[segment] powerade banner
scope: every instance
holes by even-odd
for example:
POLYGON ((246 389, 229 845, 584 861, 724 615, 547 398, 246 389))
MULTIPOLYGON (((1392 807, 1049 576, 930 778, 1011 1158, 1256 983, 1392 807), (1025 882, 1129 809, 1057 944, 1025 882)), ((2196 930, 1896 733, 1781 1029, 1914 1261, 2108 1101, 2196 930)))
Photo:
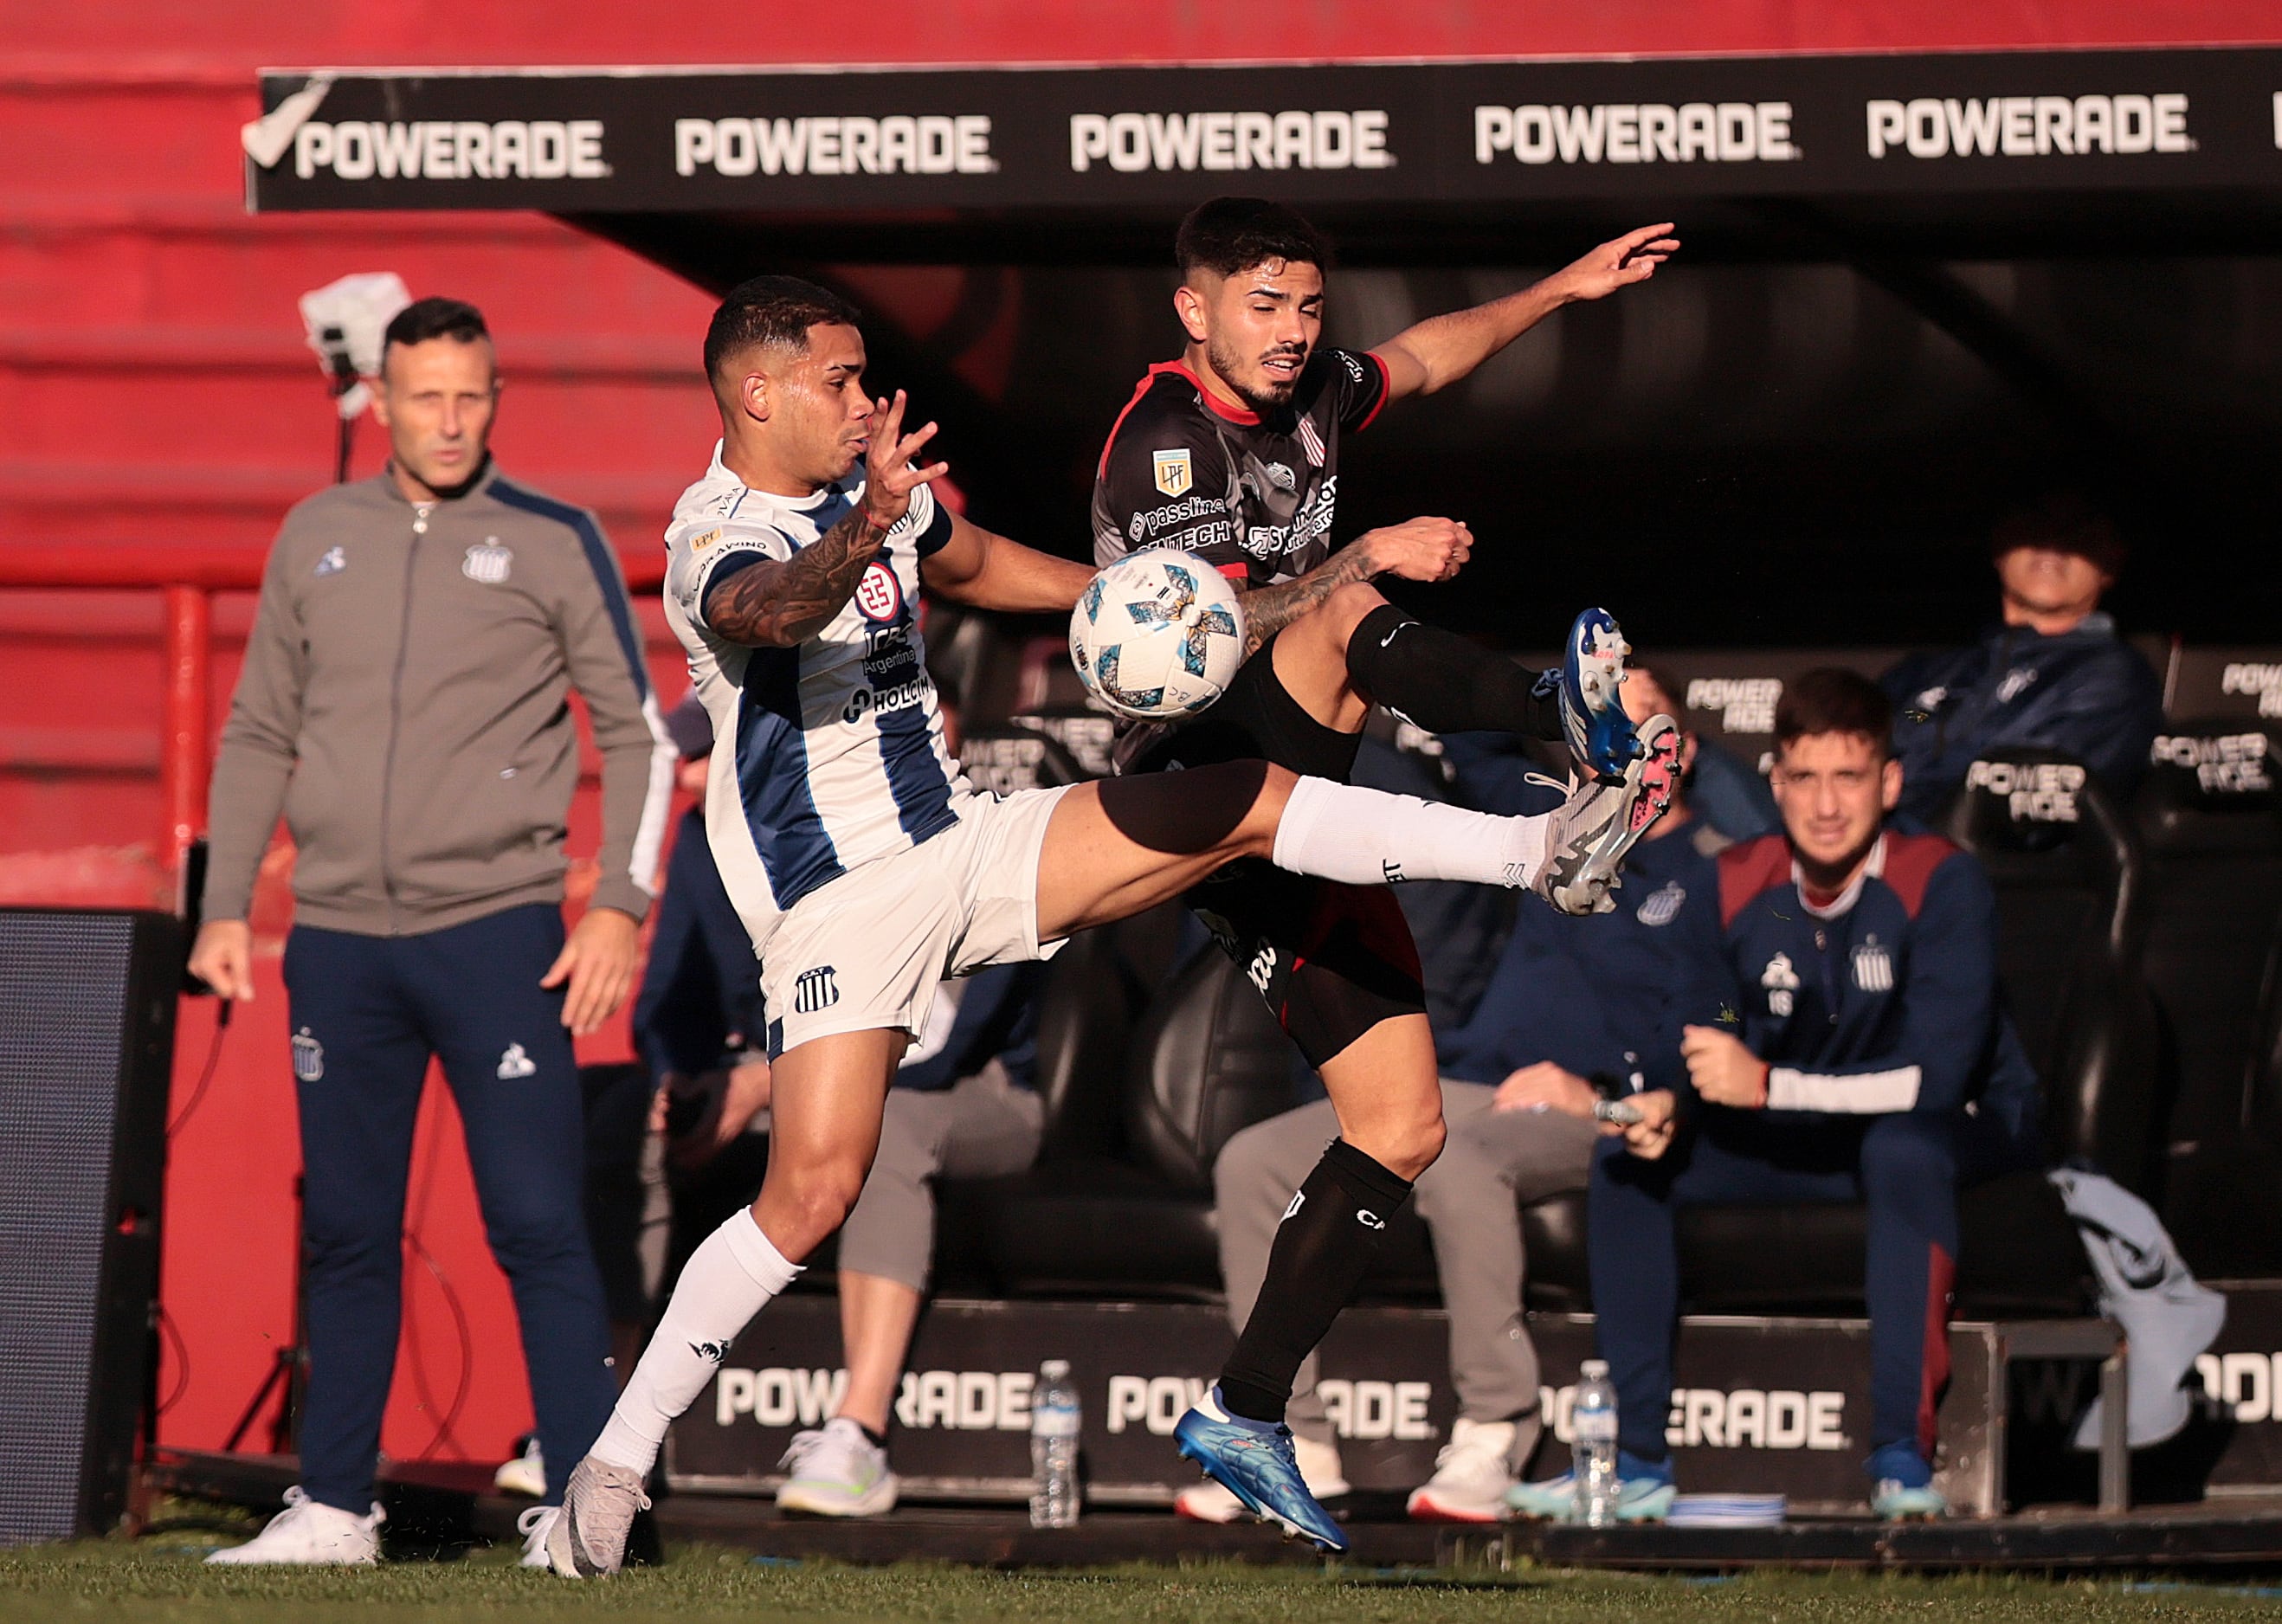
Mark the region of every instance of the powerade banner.
POLYGON ((1375 66, 756 71, 606 70, 266 72, 264 116, 244 128, 249 206, 258 211, 359 208, 536 209, 567 213, 1182 206, 1211 191, 1251 190, 1303 203, 1523 202, 1543 199, 2272 187, 2282 183, 2282 50, 2197 50, 1393 64, 1375 66))

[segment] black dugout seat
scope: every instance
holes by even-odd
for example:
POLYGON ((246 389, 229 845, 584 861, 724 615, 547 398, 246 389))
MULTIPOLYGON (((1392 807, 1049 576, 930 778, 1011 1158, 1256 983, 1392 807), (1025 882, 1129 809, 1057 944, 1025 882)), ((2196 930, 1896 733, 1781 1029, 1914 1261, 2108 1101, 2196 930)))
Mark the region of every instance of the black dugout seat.
MULTIPOLYGON (((2143 864, 2134 835, 2113 801, 2071 759, 2024 750, 1976 765, 1945 819, 1943 832, 1981 859, 1998 893, 2000 991, 2044 1085, 2047 1157, 2087 1159, 2133 1188, 2146 1184, 2156 1068, 2153 1011, 2138 975, 2143 864)), ((1683 1210, 1679 1227, 1683 1295, 1693 1312, 1861 1313, 1865 1211, 1857 1205, 1805 1207, 1703 1206, 1683 1210)), ((1990 1179, 1962 1194, 1957 1298, 1960 1315, 2075 1314, 2084 1307, 2084 1257, 2051 1188, 2038 1172, 1990 1179)), ((1534 1307, 1587 1307, 1581 1197, 1558 1197, 1524 1211, 1534 1307)))
POLYGON ((2191 1267, 2207 1278, 2272 1278, 2282 1274, 2282 1227, 2275 1222, 2275 1192, 2282 1187, 2282 1162, 2271 1095, 2282 907, 2282 751, 2269 729, 2238 716, 2171 726, 2156 739, 2136 812, 2151 871, 2146 974, 2162 1017, 2165 1038, 2168 1164, 2162 1179, 2165 1218, 2191 1267))

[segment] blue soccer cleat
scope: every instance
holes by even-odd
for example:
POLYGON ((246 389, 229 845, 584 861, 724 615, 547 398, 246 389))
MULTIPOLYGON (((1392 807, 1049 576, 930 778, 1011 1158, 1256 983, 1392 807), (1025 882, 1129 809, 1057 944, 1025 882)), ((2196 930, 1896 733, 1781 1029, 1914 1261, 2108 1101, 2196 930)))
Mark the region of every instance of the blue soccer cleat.
POLYGON ((1305 1538, 1330 1555, 1343 1553, 1348 1545, 1341 1531, 1306 1488, 1294 1457, 1292 1437, 1287 1426, 1233 1417, 1225 1410, 1216 1385, 1201 1402, 1184 1414, 1174 1430, 1180 1456, 1197 1464, 1262 1520, 1278 1524, 1290 1537, 1305 1538))
POLYGON ((1603 782, 1616 782, 1642 751, 1634 729, 1623 707, 1619 694, 1629 649, 1615 620, 1603 610, 1594 608, 1582 611, 1572 625, 1561 666, 1545 674, 1556 689, 1565 735, 1571 752, 1587 774, 1603 782))

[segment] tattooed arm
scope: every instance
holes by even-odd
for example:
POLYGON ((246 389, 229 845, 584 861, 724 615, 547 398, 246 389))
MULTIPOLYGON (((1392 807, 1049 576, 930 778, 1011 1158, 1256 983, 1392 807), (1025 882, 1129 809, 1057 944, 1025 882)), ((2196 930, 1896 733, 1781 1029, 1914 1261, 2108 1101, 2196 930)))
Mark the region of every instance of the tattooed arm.
POLYGON ((1421 517, 1364 534, 1307 574, 1292 580, 1246 592, 1243 598, 1248 656, 1281 629, 1321 606, 1340 587, 1388 573, 1419 581, 1440 581, 1452 578, 1471 555, 1471 533, 1464 524, 1439 517, 1421 517))
POLYGON ((793 648, 814 635, 846 605, 868 564, 876 557, 889 532, 905 515, 913 491, 947 472, 947 463, 918 466, 913 460, 937 428, 932 422, 907 437, 900 432, 906 398, 899 390, 892 402, 878 402, 881 417, 866 454, 865 498, 832 529, 788 559, 759 561, 720 579, 704 597, 703 621, 714 633, 731 641, 757 647, 793 648))
POLYGON ((785 561, 761 561, 722 579, 706 596, 704 624, 718 635, 733 642, 757 647, 794 648, 815 634, 845 606, 867 565, 877 555, 894 521, 874 515, 867 497, 821 537, 785 561))

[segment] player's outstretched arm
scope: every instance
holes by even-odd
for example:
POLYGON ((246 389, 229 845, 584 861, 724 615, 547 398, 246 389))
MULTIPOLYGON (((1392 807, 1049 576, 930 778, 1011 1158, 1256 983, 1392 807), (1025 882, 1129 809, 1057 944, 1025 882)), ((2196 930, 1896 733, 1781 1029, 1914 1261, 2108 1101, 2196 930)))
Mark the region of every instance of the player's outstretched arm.
POLYGON ((1246 591, 1243 595, 1247 657, 1280 630, 1323 605, 1339 588, 1386 573, 1428 583, 1453 578, 1471 555, 1471 532, 1461 522, 1438 517, 1424 517, 1363 534, 1313 571, 1288 582, 1246 591))
POLYGON ((1526 289, 1489 303, 1428 319, 1408 329, 1373 352, 1386 369, 1389 398, 1433 392, 1464 377, 1545 317, 1569 302, 1600 299, 1620 288, 1647 280, 1680 245, 1669 221, 1637 229, 1599 245, 1567 267, 1526 289))
POLYGON ((704 623, 715 634, 737 643, 760 647, 795 647, 818 633, 848 602, 865 568, 877 555, 890 529, 904 517, 912 492, 947 472, 946 462, 920 466, 913 461, 937 428, 932 422, 908 436, 900 433, 906 398, 899 390, 892 401, 878 402, 881 418, 867 449, 865 496, 838 524, 789 559, 756 563, 723 580, 708 593, 703 608, 704 623))
POLYGON ((957 514, 951 514, 951 538, 944 546, 920 560, 921 579, 930 590, 954 602, 975 608, 1012 612, 1066 612, 1072 609, 1094 572, 1089 566, 1048 555, 975 525, 957 514))

